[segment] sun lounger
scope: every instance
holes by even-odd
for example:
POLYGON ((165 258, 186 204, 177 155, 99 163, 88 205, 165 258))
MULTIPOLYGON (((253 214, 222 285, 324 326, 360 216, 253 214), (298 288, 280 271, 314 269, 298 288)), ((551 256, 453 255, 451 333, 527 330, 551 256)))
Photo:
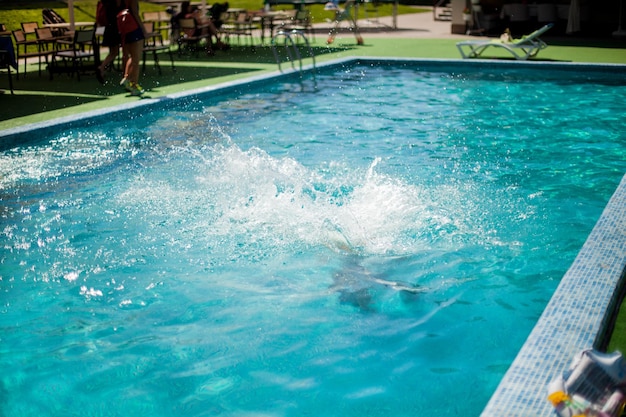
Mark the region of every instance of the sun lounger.
POLYGON ((519 39, 515 39, 510 41, 504 41, 500 39, 494 40, 475 40, 458 42, 456 45, 463 58, 480 58, 484 51, 491 47, 502 48, 509 52, 518 60, 524 60, 537 55, 539 51, 546 48, 547 44, 538 38, 551 28, 554 24, 550 23, 530 34, 519 39))

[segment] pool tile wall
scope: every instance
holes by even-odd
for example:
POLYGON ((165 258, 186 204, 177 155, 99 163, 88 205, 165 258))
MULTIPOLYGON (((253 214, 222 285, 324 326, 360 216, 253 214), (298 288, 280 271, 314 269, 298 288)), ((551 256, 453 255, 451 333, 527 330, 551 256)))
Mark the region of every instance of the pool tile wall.
POLYGON ((556 415, 551 405, 547 400, 547 386, 554 379, 562 374, 569 366, 575 355, 584 349, 592 347, 601 348, 606 329, 620 300, 626 265, 626 175, 622 180, 575 260, 565 275, 540 318, 480 417, 539 417, 556 415))

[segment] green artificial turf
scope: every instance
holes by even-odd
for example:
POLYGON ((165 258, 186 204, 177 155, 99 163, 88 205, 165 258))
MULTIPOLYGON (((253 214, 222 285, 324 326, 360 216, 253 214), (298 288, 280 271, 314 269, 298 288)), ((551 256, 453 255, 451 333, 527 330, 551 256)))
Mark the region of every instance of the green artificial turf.
POLYGON ((618 311, 617 317, 615 323, 607 349, 608 353, 617 350, 625 354, 626 354, 626 303, 622 303, 618 311))

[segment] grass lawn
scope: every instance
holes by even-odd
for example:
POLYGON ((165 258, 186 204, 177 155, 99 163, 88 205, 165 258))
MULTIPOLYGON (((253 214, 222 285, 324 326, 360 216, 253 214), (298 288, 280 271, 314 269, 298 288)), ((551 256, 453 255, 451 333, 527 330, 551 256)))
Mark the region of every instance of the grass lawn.
POLYGON ((625 354, 626 356, 626 303, 622 303, 622 305, 620 306, 617 318, 608 346, 607 351, 610 352, 617 350, 625 354))

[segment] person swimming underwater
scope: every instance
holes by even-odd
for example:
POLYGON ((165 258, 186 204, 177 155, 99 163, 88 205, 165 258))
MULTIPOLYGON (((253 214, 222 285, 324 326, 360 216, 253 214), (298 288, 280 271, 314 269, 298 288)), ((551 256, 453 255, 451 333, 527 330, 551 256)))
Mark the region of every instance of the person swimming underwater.
POLYGON ((374 311, 372 306, 374 302, 373 295, 376 291, 376 287, 382 287, 399 292, 410 298, 426 291, 426 288, 394 280, 389 280, 374 274, 367 269, 362 264, 363 258, 356 255, 348 256, 344 267, 333 275, 333 283, 330 287, 330 289, 339 293, 339 299, 341 303, 352 305, 359 308, 364 311, 374 311))

